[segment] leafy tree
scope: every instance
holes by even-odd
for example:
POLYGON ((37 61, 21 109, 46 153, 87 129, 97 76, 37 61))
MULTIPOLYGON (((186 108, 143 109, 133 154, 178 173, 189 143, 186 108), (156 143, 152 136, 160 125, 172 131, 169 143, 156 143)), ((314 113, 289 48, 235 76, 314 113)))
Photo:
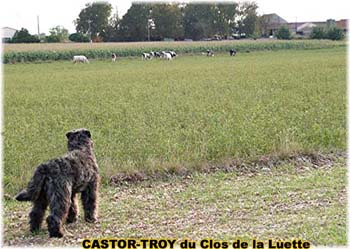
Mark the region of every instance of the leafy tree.
POLYGON ((239 33, 244 33, 248 36, 252 36, 253 34, 257 35, 259 28, 259 19, 257 13, 258 5, 254 2, 244 2, 239 4, 239 15, 237 23, 237 30, 235 30, 239 33))
POLYGON ((109 17, 111 16, 112 8, 112 4, 105 2, 95 2, 93 3, 88 3, 85 8, 80 11, 79 17, 75 20, 76 28, 77 32, 80 33, 89 34, 93 40, 96 40, 99 35, 105 32, 105 30, 108 25, 109 17))
POLYGON ((51 43, 57 43, 61 42, 58 36, 56 35, 49 35, 51 36, 46 36, 45 39, 46 42, 51 43))
POLYGON ((276 35, 277 39, 281 39, 286 40, 291 39, 291 34, 287 26, 284 25, 282 26, 277 30, 276 35))
POLYGON ((213 37, 216 33, 214 29, 214 7, 213 9, 214 4, 206 3, 204 4, 187 4, 184 10, 184 29, 185 37, 190 38, 194 40, 199 40, 205 38, 213 37))
POLYGON ((89 42, 90 40, 88 36, 80 33, 74 33, 69 36, 69 40, 75 42, 89 42))
POLYGON ((68 40, 68 38, 69 34, 67 29, 66 29, 62 26, 57 26, 55 27, 54 27, 49 30, 50 34, 50 35, 46 37, 46 41, 49 42, 63 42, 68 40))
POLYGON ((236 3, 226 4, 228 3, 224 3, 220 4, 220 3, 215 6, 214 15, 215 15, 214 24, 214 28, 217 34, 223 36, 225 36, 232 35, 235 25, 235 20, 239 12, 238 11, 238 4, 236 3))
POLYGON ((150 18, 154 20, 155 28, 152 32, 152 38, 158 40, 162 40, 166 38, 182 39, 184 35, 183 28, 182 17, 182 13, 180 8, 178 4, 167 4, 155 4, 151 5, 152 11, 150 18))
POLYGON ((342 40, 344 37, 343 31, 339 28, 335 26, 328 26, 327 28, 315 26, 312 30, 310 36, 311 39, 325 39, 338 40, 342 40))
POLYGON ((333 27, 329 28, 326 34, 326 36, 328 39, 335 40, 340 40, 344 39, 344 34, 342 30, 340 28, 336 27, 333 27))
POLYGON ((162 40, 165 38, 171 38, 180 39, 183 37, 182 14, 179 4, 147 4, 133 3, 132 5, 120 22, 119 29, 119 39, 126 41, 140 41, 147 40, 149 28, 148 20, 150 19, 154 20, 155 28, 150 30, 150 36, 151 40, 162 40))
POLYGON ((317 27, 313 27, 311 32, 310 37, 312 39, 325 39, 326 37, 326 33, 324 28, 322 27, 315 26, 317 27))
POLYGON ((62 26, 57 26, 55 27, 54 27, 49 30, 50 34, 50 36, 54 36, 58 37, 58 38, 60 42, 67 41, 68 39, 69 33, 67 29, 66 29, 62 26))
POLYGON ((108 24, 103 33, 101 33, 101 38, 102 36, 103 41, 108 42, 115 42, 119 40, 119 35, 118 33, 119 27, 121 20, 119 17, 117 11, 110 19, 108 24))
POLYGON ((132 6, 128 10, 126 14, 125 14, 120 22, 119 28, 118 32, 119 40, 124 41, 142 41, 147 40, 148 32, 147 28, 148 26, 148 19, 150 15, 151 6, 147 4, 132 3, 132 6))
POLYGON ((21 30, 17 31, 16 32, 10 42, 13 43, 37 43, 41 41, 35 36, 30 34, 27 29, 23 28, 21 30))
POLYGON ((184 27, 185 37, 197 40, 204 38, 210 38, 216 35, 223 36, 231 35, 234 27, 235 27, 235 20, 238 13, 238 4, 236 3, 229 4, 225 3, 211 4, 213 3, 206 3, 204 4, 187 4, 184 9, 184 27))

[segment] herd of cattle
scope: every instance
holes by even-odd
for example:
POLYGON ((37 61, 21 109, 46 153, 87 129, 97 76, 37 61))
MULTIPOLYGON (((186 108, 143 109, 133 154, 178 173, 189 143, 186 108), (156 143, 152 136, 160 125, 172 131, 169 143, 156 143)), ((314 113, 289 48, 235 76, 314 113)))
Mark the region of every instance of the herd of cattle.
MULTIPOLYGON (((150 60, 154 58, 161 58, 167 60, 172 60, 172 59, 177 57, 177 56, 176 52, 172 51, 166 51, 154 52, 152 51, 148 53, 142 53, 142 60, 150 60)), ((87 57, 83 55, 77 55, 73 57, 73 63, 89 63, 89 61, 87 57)), ((209 49, 207 51, 202 53, 202 54, 207 56, 210 57, 214 56, 214 51, 209 49)), ((230 56, 235 56, 237 52, 233 49, 229 49, 230 56)), ((117 59, 117 55, 114 53, 112 53, 112 60, 114 63, 117 59)))
POLYGON ((147 53, 142 53, 142 59, 144 60, 148 60, 154 58, 162 58, 167 60, 171 60, 177 56, 176 52, 172 51, 169 51, 153 52, 154 51, 147 53))

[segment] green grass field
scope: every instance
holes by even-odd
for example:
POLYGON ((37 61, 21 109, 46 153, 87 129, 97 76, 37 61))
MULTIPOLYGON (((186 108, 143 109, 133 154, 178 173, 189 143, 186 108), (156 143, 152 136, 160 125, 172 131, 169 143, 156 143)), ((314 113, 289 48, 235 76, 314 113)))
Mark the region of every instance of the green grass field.
POLYGON ((234 58, 224 55, 208 58, 204 56, 180 57, 173 61, 129 59, 121 60, 116 63, 109 61, 93 61, 88 65, 75 65, 69 62, 38 64, 5 65, 4 128, 4 182, 5 192, 13 194, 25 185, 35 167, 41 162, 66 152, 65 132, 73 128, 84 127, 91 129, 94 140, 97 158, 105 181, 118 172, 142 172, 150 175, 180 172, 184 169, 199 169, 208 163, 220 163, 231 158, 253 158, 267 154, 288 154, 295 152, 315 151, 328 152, 336 150, 345 151, 346 145, 346 61, 344 48, 330 50, 263 52, 240 54, 234 58))
POLYGON ((74 64, 68 62, 4 65, 4 164, 3 183, 5 196, 4 207, 4 241, 6 245, 78 245, 83 237, 168 237, 197 239, 207 237, 218 239, 286 239, 297 238, 311 241, 313 245, 344 245, 346 241, 346 174, 345 159, 332 160, 324 159, 320 165, 311 164, 301 158, 270 167, 257 167, 253 164, 244 163, 245 170, 223 173, 224 167, 231 161, 240 160, 247 162, 261 158, 284 158, 305 153, 317 153, 335 155, 346 151, 346 58, 345 48, 331 49, 264 51, 239 54, 233 58, 223 53, 211 58, 204 56, 180 56, 172 61, 157 60, 143 61, 139 58, 125 58, 113 63, 109 60, 92 60, 90 64, 74 64), (96 225, 87 225, 80 219, 76 224, 65 226, 66 235, 63 240, 48 240, 46 229, 34 236, 29 233, 27 222, 30 205, 15 202, 9 198, 25 187, 35 167, 40 163, 66 152, 65 132, 78 127, 90 128, 93 137, 96 155, 102 175, 100 210, 101 221, 96 225), (118 173, 133 174, 137 172, 151 179, 135 185, 110 185, 109 180, 118 173), (217 173, 207 174, 209 167, 219 169, 217 173))

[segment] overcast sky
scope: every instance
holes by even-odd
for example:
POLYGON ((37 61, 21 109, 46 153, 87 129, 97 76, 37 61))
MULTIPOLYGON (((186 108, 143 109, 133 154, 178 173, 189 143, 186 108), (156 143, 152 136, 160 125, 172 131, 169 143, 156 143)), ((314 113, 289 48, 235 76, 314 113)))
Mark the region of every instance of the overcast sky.
MULTIPOLYGON (((17 29, 24 27, 28 29, 30 33, 37 34, 37 16, 39 16, 40 24, 40 32, 48 34, 48 30, 52 27, 59 25, 63 26, 71 32, 75 32, 73 21, 77 18, 80 11, 84 7, 86 3, 94 1, 78 0, 62 0, 58 1, 40 0, 32 0, 28 1, 22 0, 3 0, 0 4, 0 27, 8 26, 17 29)), ((302 21, 324 21, 330 18, 338 20, 350 18, 350 1, 346 0, 334 0, 330 1, 314 0, 291 0, 287 1, 275 0, 256 0, 259 7, 258 12, 260 14, 276 13, 289 22, 302 21)), ((113 13, 118 8, 119 16, 123 16, 131 5, 132 0, 106 0, 113 5, 113 13)), ((179 1, 182 2, 189 2, 187 1, 179 1)))

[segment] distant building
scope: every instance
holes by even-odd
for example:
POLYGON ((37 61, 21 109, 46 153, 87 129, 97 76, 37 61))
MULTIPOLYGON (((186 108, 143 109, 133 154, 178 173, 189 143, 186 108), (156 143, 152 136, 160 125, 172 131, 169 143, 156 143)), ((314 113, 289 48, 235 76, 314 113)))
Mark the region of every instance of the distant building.
POLYGON ((286 25, 287 27, 288 22, 276 14, 275 13, 271 14, 261 15, 261 23, 262 35, 267 37, 269 36, 273 36, 276 32, 282 25, 286 25))
POLYGON ((275 36, 276 31, 282 26, 287 26, 292 35, 295 35, 304 37, 308 37, 311 33, 313 28, 317 26, 318 27, 322 27, 326 28, 334 26, 341 28, 346 34, 347 30, 347 24, 348 20, 344 19, 337 21, 333 19, 329 19, 323 22, 293 22, 289 23, 285 20, 276 14, 274 12, 273 14, 269 14, 261 16, 261 23, 262 35, 266 37, 275 36))
POLYGON ((336 25, 337 27, 342 29, 344 33, 348 32, 347 27, 348 29, 347 23, 350 21, 347 19, 342 19, 338 21, 336 21, 336 25))
POLYGON ((327 22, 295 22, 291 23, 288 23, 288 28, 292 35, 303 36, 308 37, 311 33, 313 28, 317 26, 318 27, 326 27, 327 22))
POLYGON ((7 27, 2 27, 1 32, 2 42, 7 42, 12 39, 12 38, 16 32, 17 30, 13 28, 7 27))
POLYGON ((304 23, 300 25, 297 25, 297 29, 296 33, 297 35, 306 36, 310 36, 311 33, 313 28, 316 27, 317 27, 317 25, 311 22, 306 22, 308 23, 304 23))

